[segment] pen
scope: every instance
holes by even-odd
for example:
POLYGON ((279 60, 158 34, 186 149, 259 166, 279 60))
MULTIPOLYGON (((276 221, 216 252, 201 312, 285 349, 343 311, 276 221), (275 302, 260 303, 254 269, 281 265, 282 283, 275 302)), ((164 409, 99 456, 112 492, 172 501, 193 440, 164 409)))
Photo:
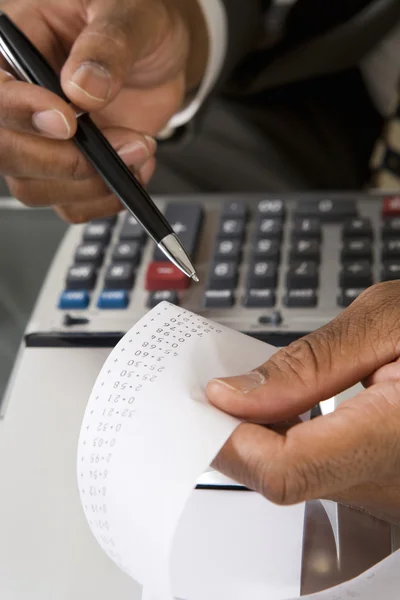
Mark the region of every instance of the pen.
MULTIPOLYGON (((138 181, 91 119, 87 112, 76 112, 78 126, 73 141, 90 162, 111 190, 137 220, 162 251, 166 257, 184 273, 195 281, 199 281, 194 267, 181 242, 164 216, 138 181)), ((39 51, 5 13, 0 10, 0 52, 21 80, 38 85, 51 91, 70 104, 69 100, 62 90, 59 78, 47 61, 39 51)))

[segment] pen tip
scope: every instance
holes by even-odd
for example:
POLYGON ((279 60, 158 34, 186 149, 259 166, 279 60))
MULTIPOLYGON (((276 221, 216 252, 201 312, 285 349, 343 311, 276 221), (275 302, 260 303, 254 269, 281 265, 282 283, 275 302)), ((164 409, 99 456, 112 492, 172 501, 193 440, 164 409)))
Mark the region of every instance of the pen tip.
POLYGON ((199 283, 200 280, 199 280, 198 276, 194 273, 191 277, 193 280, 194 281, 197 283, 199 283))

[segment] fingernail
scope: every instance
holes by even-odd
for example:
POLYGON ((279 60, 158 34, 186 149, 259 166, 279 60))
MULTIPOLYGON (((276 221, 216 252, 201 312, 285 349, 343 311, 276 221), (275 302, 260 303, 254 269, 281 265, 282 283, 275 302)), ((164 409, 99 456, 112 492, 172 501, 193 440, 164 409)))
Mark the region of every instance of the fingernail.
POLYGON ((239 392, 245 394, 249 393, 253 391, 262 385, 266 383, 266 377, 259 371, 255 370, 248 373, 238 376, 228 378, 218 379, 213 379, 212 382, 213 384, 217 383, 231 390, 239 392))
POLYGON ((105 101, 109 97, 111 90, 111 78, 109 73, 103 66, 93 63, 88 62, 81 65, 75 72, 69 82, 71 84, 84 94, 91 99, 99 101, 105 101))
POLYGON ((140 168, 150 157, 150 152, 148 146, 142 141, 137 141, 126 145, 119 149, 118 152, 119 155, 126 164, 135 168, 136 169, 140 168))
POLYGON ((156 140, 153 137, 146 135, 144 137, 148 146, 149 150, 149 151, 151 155, 155 153, 157 149, 157 144, 156 140))
POLYGON ((33 113, 32 122, 34 128, 41 133, 45 134, 58 139, 67 139, 70 137, 71 129, 65 116, 59 110, 47 110, 35 113, 33 113))

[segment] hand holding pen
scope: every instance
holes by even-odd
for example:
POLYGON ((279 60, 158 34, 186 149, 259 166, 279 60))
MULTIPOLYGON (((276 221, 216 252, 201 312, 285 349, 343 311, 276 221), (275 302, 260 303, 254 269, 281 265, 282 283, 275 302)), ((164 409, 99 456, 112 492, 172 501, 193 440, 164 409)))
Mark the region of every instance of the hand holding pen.
MULTIPOLYGON (((155 145, 150 138, 137 134, 136 130, 154 135, 180 107, 185 90, 184 79, 190 86, 197 84, 202 75, 205 62, 201 57, 200 49, 207 50, 203 35, 205 30, 196 0, 149 0, 139 10, 137 1, 120 3, 115 0, 96 0, 87 3, 90 10, 83 15, 81 1, 72 0, 66 4, 42 1, 13 0, 0 6, 21 28, 61 75, 61 84, 67 99, 84 110, 90 111, 97 124, 128 165, 136 170, 143 184, 149 179, 153 170, 155 145), (193 27, 197 32, 191 39, 196 53, 188 58, 188 37, 193 27)), ((13 195, 30 205, 55 205, 62 216, 71 222, 79 222, 115 213, 122 206, 89 163, 69 139, 76 133, 77 121, 73 108, 64 100, 44 89, 16 81, 4 71, 0 73, 0 114, 1 132, 0 173, 5 175, 13 195)), ((9 69, 5 60, 2 68, 9 69)))

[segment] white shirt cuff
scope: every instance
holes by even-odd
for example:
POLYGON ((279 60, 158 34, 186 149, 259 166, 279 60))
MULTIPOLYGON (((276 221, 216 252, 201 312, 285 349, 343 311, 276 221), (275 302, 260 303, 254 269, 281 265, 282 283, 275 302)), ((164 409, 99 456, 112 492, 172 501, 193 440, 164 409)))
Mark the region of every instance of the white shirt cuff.
POLYGON ((221 72, 227 51, 228 37, 227 17, 225 11, 222 0, 198 0, 199 4, 203 11, 209 34, 209 56, 204 76, 196 95, 188 105, 172 117, 167 126, 157 137, 167 137, 172 134, 175 129, 189 122, 196 114, 213 88, 221 72))

